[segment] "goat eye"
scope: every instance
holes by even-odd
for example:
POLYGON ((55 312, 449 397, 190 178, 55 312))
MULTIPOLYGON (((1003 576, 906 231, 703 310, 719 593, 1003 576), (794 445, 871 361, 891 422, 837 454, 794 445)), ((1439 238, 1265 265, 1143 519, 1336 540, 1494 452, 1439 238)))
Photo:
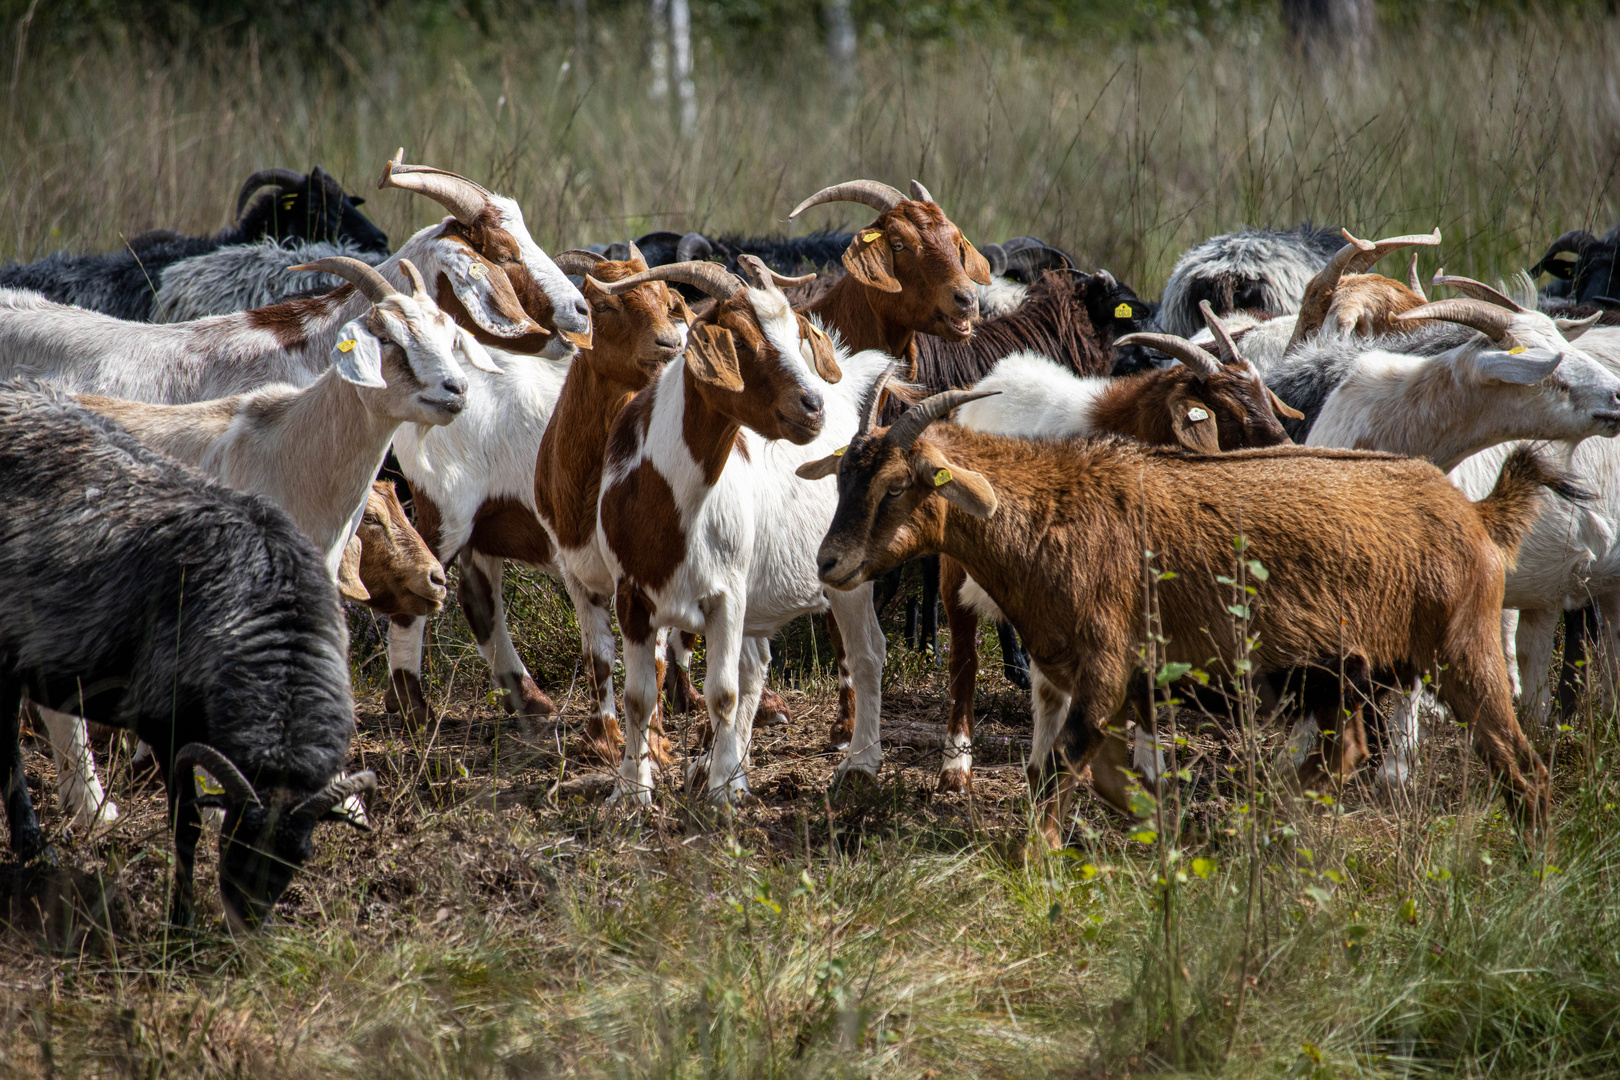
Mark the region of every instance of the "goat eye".
POLYGON ((898 496, 906 490, 907 485, 901 484, 889 488, 886 493, 886 498, 893 498, 898 496))
POLYGON ((900 252, 904 250, 904 244, 900 241, 896 240, 891 242, 892 249, 896 252, 900 252))

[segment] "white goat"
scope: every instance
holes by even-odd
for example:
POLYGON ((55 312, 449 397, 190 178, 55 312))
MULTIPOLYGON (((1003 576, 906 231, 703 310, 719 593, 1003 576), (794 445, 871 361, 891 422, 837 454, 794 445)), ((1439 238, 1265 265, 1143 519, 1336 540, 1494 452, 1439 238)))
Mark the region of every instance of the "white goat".
POLYGON ((878 725, 885 641, 872 606, 869 586, 830 596, 817 577, 815 547, 834 515, 837 494, 833 484, 803 484, 794 476, 797 466, 824 456, 852 436, 863 413, 875 407, 875 385, 893 361, 877 351, 838 356, 828 336, 793 311, 778 286, 807 279, 781 279, 751 255, 740 260, 748 284, 708 263, 674 264, 595 286, 612 295, 649 280, 682 280, 707 290, 718 302, 692 326, 685 353, 625 407, 615 422, 604 466, 597 524, 597 539, 613 577, 625 658, 625 749, 614 798, 650 803, 653 779, 648 730, 659 691, 656 657, 660 627, 705 634, 709 654, 704 693, 713 733, 713 746, 689 766, 689 782, 702 774, 709 797, 725 803, 745 799, 753 719, 769 662, 769 636, 791 618, 832 608, 841 628, 858 695, 854 738, 837 776, 854 769, 875 776, 882 759, 878 725))

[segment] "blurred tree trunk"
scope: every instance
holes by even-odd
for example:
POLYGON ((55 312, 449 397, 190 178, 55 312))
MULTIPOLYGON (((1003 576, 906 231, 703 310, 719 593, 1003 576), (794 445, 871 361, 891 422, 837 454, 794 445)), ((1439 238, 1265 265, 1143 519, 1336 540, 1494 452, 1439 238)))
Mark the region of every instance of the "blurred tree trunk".
POLYGON ((1377 31, 1375 0, 1282 0, 1281 7, 1283 21, 1296 54, 1314 64, 1359 66, 1369 59, 1377 31))
POLYGON ((669 27, 668 0, 649 0, 649 15, 651 26, 651 40, 649 50, 649 63, 651 78, 649 96, 654 100, 663 100, 667 97, 669 88, 669 27))
POLYGON ((675 73, 680 111, 680 130, 683 137, 690 138, 695 134, 697 119, 697 106, 695 98, 695 84, 692 77, 691 24, 688 0, 670 0, 671 32, 675 73))
POLYGON ((826 0, 824 9, 827 26, 827 48, 833 83, 843 89, 853 88, 858 81, 857 56, 857 37, 849 0, 826 0))
POLYGON ((587 56, 590 42, 589 18, 586 0, 572 0, 574 16, 574 58, 573 63, 577 85, 581 94, 585 92, 588 82, 587 56))

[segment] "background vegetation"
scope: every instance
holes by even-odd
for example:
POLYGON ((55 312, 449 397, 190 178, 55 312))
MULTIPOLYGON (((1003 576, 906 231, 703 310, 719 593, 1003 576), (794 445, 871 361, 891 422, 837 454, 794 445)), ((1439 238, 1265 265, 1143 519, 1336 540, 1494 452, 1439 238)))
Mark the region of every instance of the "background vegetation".
MULTIPOLYGON (((1452 725, 1438 724, 1413 795, 1395 800, 1363 786, 1289 800, 1266 768, 1279 733, 1188 726, 1176 796, 1123 824, 1082 797, 1073 848, 1053 858, 1030 854, 1020 762, 986 753, 974 796, 929 797, 938 758, 892 749, 880 789, 827 798, 831 688, 818 631, 802 623, 779 642, 795 723, 761 733, 754 761, 761 804, 719 822, 670 787, 653 813, 629 817, 568 796, 579 765, 560 754, 582 699, 570 613, 555 586, 524 572, 507 577, 515 637, 564 710, 557 727, 518 732, 485 697, 485 670, 456 614, 436 621, 428 670, 441 725, 411 732, 380 715, 378 627, 354 620, 362 761, 384 774, 373 834, 326 830, 270 933, 248 942, 161 927, 168 859, 160 801, 114 753, 110 780, 125 819, 91 839, 56 817, 47 753, 29 754, 29 773, 72 880, 0 864, 11 929, 0 933, 0 1076, 1269 1076, 1612 1076, 1620 1071, 1620 865, 1614 714, 1589 696, 1544 743, 1559 784, 1549 845, 1521 845, 1452 725), (100 876, 119 935, 84 932, 100 876)), ((1446 268, 1488 278, 1526 265, 1560 232, 1620 219, 1620 28, 1603 7, 1385 6, 1379 43, 1358 65, 1294 56, 1265 4, 1120 6, 985 0, 853 4, 862 36, 853 89, 829 77, 818 8, 771 0, 694 2, 696 124, 683 135, 675 93, 653 100, 643 5, 591 4, 582 48, 569 6, 508 4, 177 5, 0 0, 10 35, 0 61, 0 258, 108 248, 152 225, 206 232, 229 219, 238 182, 255 167, 323 163, 363 191, 389 152, 464 172, 520 199, 537 239, 554 249, 661 228, 768 231, 809 191, 852 176, 925 181, 975 239, 1039 234, 1155 296, 1180 250, 1241 223, 1345 222, 1367 235, 1442 227, 1446 268)), ((888 720, 943 720, 941 672, 902 643, 896 605, 884 694, 888 720)), ((990 735, 1025 731, 1027 706, 1000 678, 989 633, 980 708, 990 735)), ((375 193, 367 208, 398 242, 440 211, 403 193, 375 193)), ((796 229, 838 222, 826 209, 796 229)))

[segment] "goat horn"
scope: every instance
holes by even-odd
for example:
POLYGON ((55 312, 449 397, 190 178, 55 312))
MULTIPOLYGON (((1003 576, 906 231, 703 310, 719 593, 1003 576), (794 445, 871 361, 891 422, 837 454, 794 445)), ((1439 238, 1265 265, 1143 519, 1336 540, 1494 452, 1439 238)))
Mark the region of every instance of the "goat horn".
POLYGON ((378 785, 376 774, 371 769, 346 777, 335 777, 322 790, 298 803, 292 811, 293 816, 320 817, 345 800, 362 792, 375 790, 378 785))
POLYGON ((741 280, 718 264, 707 262, 681 262, 658 266, 610 283, 602 282, 590 277, 587 278, 595 287, 610 295, 621 293, 649 281, 672 280, 695 287, 723 302, 735 295, 745 286, 741 280))
POLYGON ((260 806, 261 801, 256 791, 237 767, 218 750, 206 744, 198 743, 187 743, 175 753, 171 783, 189 782, 189 778, 183 777, 183 771, 193 766, 200 766, 219 782, 233 802, 248 803, 260 806))
POLYGON ((459 223, 470 226, 488 204, 493 195, 489 190, 469 179, 454 173, 426 166, 402 164, 402 149, 397 157, 387 162, 378 183, 378 188, 394 187, 424 195, 437 201, 453 214, 459 223))
POLYGON ((737 261, 745 277, 755 288, 788 287, 805 284, 814 280, 818 276, 815 272, 795 277, 782 275, 769 268, 759 257, 749 254, 742 254, 737 261))
POLYGON ((627 241, 628 253, 627 261, 635 262, 640 261, 644 266, 648 265, 646 258, 638 246, 634 241, 627 241))
POLYGON ((1210 375, 1219 372, 1219 366, 1216 360, 1208 351, 1184 338, 1174 335, 1159 333, 1139 332, 1118 337, 1114 343, 1115 347, 1134 345, 1139 345, 1156 350, 1180 361, 1186 366, 1202 375, 1210 375))
POLYGON ((910 188, 911 198, 916 201, 937 205, 937 201, 919 181, 914 179, 910 181, 910 188))
POLYGON ((1495 342, 1500 343, 1504 341, 1512 324, 1512 315, 1499 306, 1471 298, 1457 298, 1429 302, 1397 315, 1397 320, 1414 321, 1421 319, 1437 319, 1471 327, 1487 335, 1495 342))
POLYGON ((1437 246, 1441 241, 1441 231, 1437 227, 1431 234, 1414 234, 1387 238, 1373 242, 1373 249, 1362 253, 1352 259, 1350 265, 1346 268, 1345 273, 1362 273, 1367 271, 1384 257, 1402 248, 1412 246, 1437 246))
POLYGON ((358 259, 344 256, 333 256, 288 268, 294 271, 316 271, 329 273, 342 278, 354 285, 368 300, 375 304, 397 294, 397 290, 373 267, 358 259))
POLYGON ((675 256, 677 262, 700 261, 713 256, 713 245, 703 234, 696 232, 688 232, 681 237, 677 244, 675 256))
POLYGON ((1438 273, 1432 280, 1433 285, 1449 285, 1473 299, 1518 313, 1525 313, 1526 309, 1499 291, 1479 281, 1461 276, 1448 276, 1438 273))
POLYGON ((273 184, 282 188, 301 186, 308 178, 289 168, 279 167, 258 170, 249 176, 240 190, 236 206, 236 215, 239 219, 249 198, 261 188, 273 184))
POLYGON ((1227 364, 1237 363, 1252 367, 1239 351, 1235 340, 1213 310, 1208 299, 1200 301, 1199 306, 1206 324, 1213 334, 1222 363, 1227 364))
POLYGON ((399 265, 409 281, 412 289, 412 295, 415 300, 420 301, 428 299, 428 295, 424 281, 418 269, 410 260, 402 258, 399 265))
POLYGON ((862 417, 854 438, 858 439, 867 436, 876 425, 881 410, 881 406, 887 384, 894 377, 898 370, 897 363, 890 361, 873 385, 868 406, 862 417))
POLYGON ((870 180, 856 180, 827 187, 801 202, 787 217, 791 220, 808 208, 831 202, 848 201, 866 205, 881 212, 890 210, 907 199, 905 195, 891 186, 870 180))
POLYGON ((891 425, 884 437, 884 442, 903 451, 909 451, 916 440, 929 425, 945 416, 959 406, 978 399, 998 394, 1001 391, 974 391, 950 390, 930 396, 909 409, 891 425))
POLYGON ((552 255, 552 262, 566 275, 587 275, 597 264, 608 261, 603 255, 583 249, 573 249, 552 255))
POLYGON ((1408 288, 1421 300, 1427 303, 1427 298, 1417 269, 1418 253, 1413 251, 1408 273, 1408 288))

